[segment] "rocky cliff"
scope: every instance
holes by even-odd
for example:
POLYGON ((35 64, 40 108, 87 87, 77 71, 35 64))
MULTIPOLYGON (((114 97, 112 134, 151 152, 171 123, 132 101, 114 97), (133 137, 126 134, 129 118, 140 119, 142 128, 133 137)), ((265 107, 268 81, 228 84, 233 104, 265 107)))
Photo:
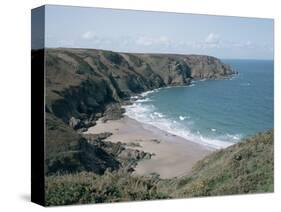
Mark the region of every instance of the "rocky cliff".
MULTIPOLYGON (((110 152, 98 145, 89 142, 78 133, 89 127, 94 125, 96 120, 102 116, 112 119, 120 117, 122 113, 119 106, 122 101, 127 99, 132 95, 149 90, 165 86, 188 85, 194 79, 222 79, 228 77, 234 73, 230 66, 224 64, 218 59, 210 56, 192 55, 148 54, 119 53, 108 51, 89 49, 70 49, 58 48, 58 49, 45 49, 46 100, 46 172, 51 173, 59 171, 80 171, 82 170, 93 171, 97 173, 103 173, 107 168, 116 169, 122 164, 110 152)), ((38 52, 32 51, 33 59, 38 52)))
POLYGON ((149 54, 116 53, 116 52, 88 49, 46 49, 46 96, 47 110, 67 123, 73 117, 80 120, 91 119, 86 121, 86 125, 95 119, 96 115, 100 116, 105 110, 107 105, 118 102, 131 96, 145 91, 165 86, 188 85, 192 79, 220 79, 225 78, 234 73, 230 66, 224 64, 218 59, 210 56, 192 55, 149 54))

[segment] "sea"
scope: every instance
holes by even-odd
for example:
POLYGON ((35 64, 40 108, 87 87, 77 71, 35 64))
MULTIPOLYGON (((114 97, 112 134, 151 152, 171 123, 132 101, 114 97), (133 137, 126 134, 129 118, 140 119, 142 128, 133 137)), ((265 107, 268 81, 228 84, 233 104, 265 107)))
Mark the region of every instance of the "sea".
POLYGON ((241 141, 243 138, 265 131, 274 127, 274 64, 272 60, 222 60, 223 62, 232 66, 239 74, 231 76, 229 79, 219 80, 201 80, 193 81, 190 86, 168 87, 162 88, 142 93, 140 98, 136 96, 132 97, 133 105, 124 106, 126 110, 125 115, 142 123, 151 125, 160 129, 194 142, 213 148, 220 149, 241 141))

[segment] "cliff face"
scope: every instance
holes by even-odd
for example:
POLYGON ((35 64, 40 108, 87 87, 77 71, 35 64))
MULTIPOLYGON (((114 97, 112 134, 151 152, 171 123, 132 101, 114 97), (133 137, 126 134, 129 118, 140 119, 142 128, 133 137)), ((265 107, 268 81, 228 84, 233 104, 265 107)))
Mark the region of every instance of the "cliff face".
POLYGON ((63 120, 67 124, 72 116, 79 119, 84 119, 86 113, 88 118, 104 111, 107 104, 114 102, 120 102, 120 100, 141 92, 165 86, 184 85, 188 85, 192 79, 220 79, 225 78, 234 73, 232 69, 214 57, 195 55, 144 54, 119 53, 99 50, 76 49, 47 49, 46 54, 46 94, 47 110, 63 120))
POLYGON ((47 173, 52 173, 58 171, 79 171, 84 170, 93 171, 97 173, 103 173, 106 168, 117 169, 120 165, 111 154, 109 154, 98 146, 92 145, 86 142, 77 132, 78 131, 94 125, 96 120, 107 112, 106 117, 114 118, 121 114, 120 110, 117 106, 121 101, 141 92, 166 86, 184 85, 188 85, 192 79, 220 79, 225 78, 234 73, 232 69, 217 59, 209 56, 189 55, 151 54, 142 54, 120 53, 108 51, 88 49, 46 49, 46 118, 47 122, 46 137, 46 157, 47 173))

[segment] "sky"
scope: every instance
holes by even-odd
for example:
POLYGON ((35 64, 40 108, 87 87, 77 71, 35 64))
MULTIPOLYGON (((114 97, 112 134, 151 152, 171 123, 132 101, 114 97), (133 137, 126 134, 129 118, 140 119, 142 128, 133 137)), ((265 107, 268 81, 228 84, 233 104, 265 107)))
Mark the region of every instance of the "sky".
POLYGON ((123 52, 148 53, 166 53, 189 54, 200 54, 209 55, 224 59, 230 58, 249 59, 273 59, 274 51, 274 23, 272 19, 248 18, 221 16, 200 15, 177 13, 155 12, 94 8, 62 6, 47 5, 45 8, 45 47, 61 47, 102 49, 123 52))

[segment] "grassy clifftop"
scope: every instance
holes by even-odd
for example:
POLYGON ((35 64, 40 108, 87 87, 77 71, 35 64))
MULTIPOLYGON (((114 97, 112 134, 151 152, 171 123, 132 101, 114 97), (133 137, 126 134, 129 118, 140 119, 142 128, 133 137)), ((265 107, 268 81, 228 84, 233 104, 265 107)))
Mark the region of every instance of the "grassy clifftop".
POLYGON ((52 205, 90 203, 115 202, 134 200, 143 200, 167 198, 178 198, 200 196, 208 196, 234 194, 261 193, 262 192, 273 192, 274 188, 273 179, 274 164, 273 159, 273 129, 264 133, 260 133, 226 149, 217 151, 200 161, 194 166, 192 174, 178 178, 163 180, 156 177, 133 176, 125 172, 120 171, 114 172, 107 172, 102 176, 89 172, 81 172, 76 174, 60 175, 46 177, 46 205, 52 205))

